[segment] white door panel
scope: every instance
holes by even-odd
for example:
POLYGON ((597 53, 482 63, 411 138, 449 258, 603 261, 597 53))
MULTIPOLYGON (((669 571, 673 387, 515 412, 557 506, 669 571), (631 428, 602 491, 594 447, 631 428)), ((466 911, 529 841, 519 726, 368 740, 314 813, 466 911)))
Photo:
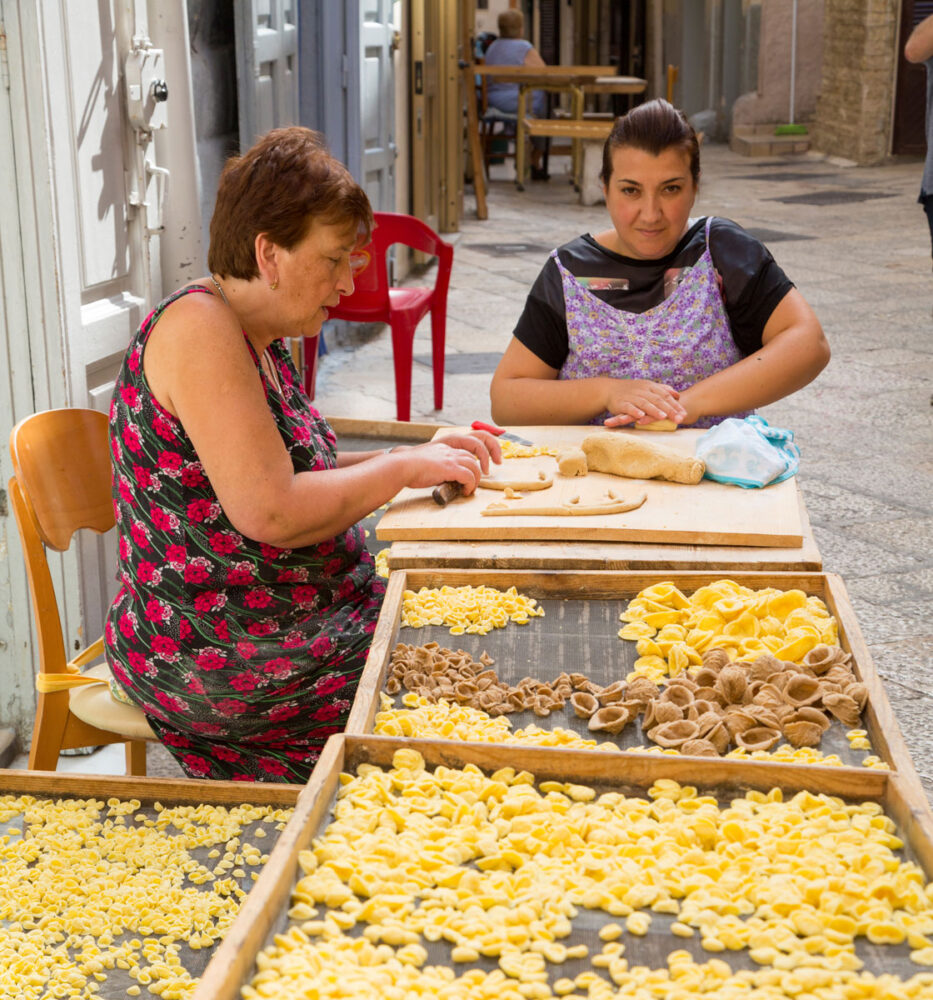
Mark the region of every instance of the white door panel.
POLYGON ((392 0, 360 0, 360 43, 358 72, 360 81, 360 143, 361 159, 358 178, 376 210, 395 210, 394 180, 396 149, 394 133, 394 94, 392 44, 394 29, 392 0))
POLYGON ((236 19, 239 126, 241 150, 247 149, 258 136, 275 127, 298 122, 298 86, 297 57, 298 47, 297 0, 243 0, 235 4, 236 19))
MULTIPOLYGON (((139 132, 131 129, 124 80, 129 57, 159 68, 158 51, 147 40, 147 0, 0 0, 0 15, 6 34, 15 180, 3 171, 0 181, 9 180, 10 199, 0 213, 7 224, 12 214, 19 226, 15 243, 0 224, 5 271, 12 269, 9 254, 17 255, 22 272, 29 276, 24 318, 10 334, 23 358, 17 361, 12 393, 0 394, 0 422, 11 424, 34 410, 71 405, 107 410, 114 379, 124 351, 146 311, 162 294, 158 249, 165 176, 156 160, 150 127, 171 119, 147 77, 138 99, 145 112, 139 132)), ((99 634, 114 585, 114 545, 91 538, 55 565, 54 574, 68 650, 99 634)), ((31 706, 7 702, 7 679, 21 670, 22 651, 30 648, 28 629, 18 613, 8 655, 0 641, 0 718, 11 718, 27 739, 31 706)), ((10 545, 10 577, 22 573, 18 545, 10 545)), ((11 524, 0 524, 9 542, 11 524)))
POLYGON ((73 0, 63 7, 65 36, 63 54, 66 83, 61 119, 68 131, 61 138, 72 148, 76 221, 80 244, 81 283, 84 290, 128 275, 130 259, 123 136, 119 59, 116 36, 102 33, 97 17, 97 0, 73 0))

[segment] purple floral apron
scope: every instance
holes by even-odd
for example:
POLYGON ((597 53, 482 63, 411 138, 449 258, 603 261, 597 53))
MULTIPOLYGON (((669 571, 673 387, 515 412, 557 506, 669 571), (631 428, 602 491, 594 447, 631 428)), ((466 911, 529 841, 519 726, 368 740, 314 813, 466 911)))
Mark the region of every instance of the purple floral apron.
MULTIPOLYGON (((556 249, 552 253, 563 281, 569 352, 557 378, 574 379, 607 376, 626 379, 645 379, 666 384, 680 391, 738 362, 743 356, 735 345, 709 248, 710 216, 706 223, 706 249, 694 266, 669 270, 665 275, 665 289, 672 288, 663 302, 641 314, 619 310, 597 297, 561 263, 556 249)), ((704 417, 691 426, 708 428, 720 422, 724 417, 704 417)), ((589 422, 600 424, 610 415, 607 411, 589 422)), ((730 415, 744 418, 750 411, 730 415)))

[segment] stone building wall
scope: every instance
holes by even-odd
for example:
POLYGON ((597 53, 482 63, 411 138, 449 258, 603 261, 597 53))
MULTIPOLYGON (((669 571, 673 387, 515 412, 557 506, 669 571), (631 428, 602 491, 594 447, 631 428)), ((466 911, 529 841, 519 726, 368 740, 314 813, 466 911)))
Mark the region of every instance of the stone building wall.
MULTIPOLYGON (((790 92, 791 40, 793 36, 793 0, 767 0, 761 7, 757 89, 739 97, 732 109, 732 126, 785 123, 790 121, 790 92)), ((794 75, 794 122, 810 124, 814 119, 820 87, 824 42, 825 6, 829 6, 832 0, 799 0, 797 7, 796 44, 794 75)))
POLYGON ((814 126, 811 130, 812 148, 848 159, 862 165, 878 163, 889 155, 891 138, 893 94, 898 43, 898 25, 900 5, 898 0, 824 0, 825 6, 822 79, 814 126))

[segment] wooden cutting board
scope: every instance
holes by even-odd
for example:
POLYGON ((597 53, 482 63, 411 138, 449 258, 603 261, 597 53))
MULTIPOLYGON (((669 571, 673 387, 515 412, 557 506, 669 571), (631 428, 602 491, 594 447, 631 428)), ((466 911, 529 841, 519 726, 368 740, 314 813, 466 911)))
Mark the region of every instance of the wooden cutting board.
MULTIPOLYGON (((585 477, 569 478, 558 476, 556 460, 548 455, 531 458, 507 460, 491 471, 494 478, 505 480, 534 479, 540 469, 555 479, 548 490, 524 493, 525 500, 511 502, 529 505, 561 504, 578 495, 580 504, 599 501, 611 489, 620 499, 646 494, 646 502, 638 509, 623 513, 582 516, 482 516, 483 507, 504 500, 502 491, 479 489, 470 497, 459 497, 443 508, 431 499, 431 490, 402 490, 375 528, 379 540, 517 540, 632 541, 686 544, 800 547, 803 537, 796 478, 761 489, 744 489, 703 479, 698 485, 684 485, 652 480, 633 480, 590 471, 585 477)), ((577 445, 597 428, 576 426, 511 427, 512 432, 545 448, 577 445)), ((639 435, 692 456, 702 430, 684 429, 672 433, 620 430, 612 433, 639 435)), ((439 431, 440 437, 454 429, 439 431)))

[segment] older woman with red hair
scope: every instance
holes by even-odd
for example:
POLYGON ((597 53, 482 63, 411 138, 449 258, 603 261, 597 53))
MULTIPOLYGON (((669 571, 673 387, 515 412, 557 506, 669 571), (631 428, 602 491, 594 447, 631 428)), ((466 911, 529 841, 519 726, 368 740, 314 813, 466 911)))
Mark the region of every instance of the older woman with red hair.
POLYGON ((120 545, 119 590, 109 613, 106 635, 107 656, 120 691, 144 710, 154 730, 190 776, 304 782, 327 736, 343 727, 369 645, 384 589, 364 546, 359 521, 407 486, 420 488, 456 480, 469 494, 501 452, 490 434, 453 435, 440 442, 367 453, 338 454, 335 435, 304 394, 283 338, 314 335, 340 296, 352 292, 357 249, 369 240, 374 218, 364 191, 311 130, 294 127, 272 131, 224 167, 212 220, 207 276, 168 296, 144 321, 124 357, 111 408, 114 494, 120 545))

